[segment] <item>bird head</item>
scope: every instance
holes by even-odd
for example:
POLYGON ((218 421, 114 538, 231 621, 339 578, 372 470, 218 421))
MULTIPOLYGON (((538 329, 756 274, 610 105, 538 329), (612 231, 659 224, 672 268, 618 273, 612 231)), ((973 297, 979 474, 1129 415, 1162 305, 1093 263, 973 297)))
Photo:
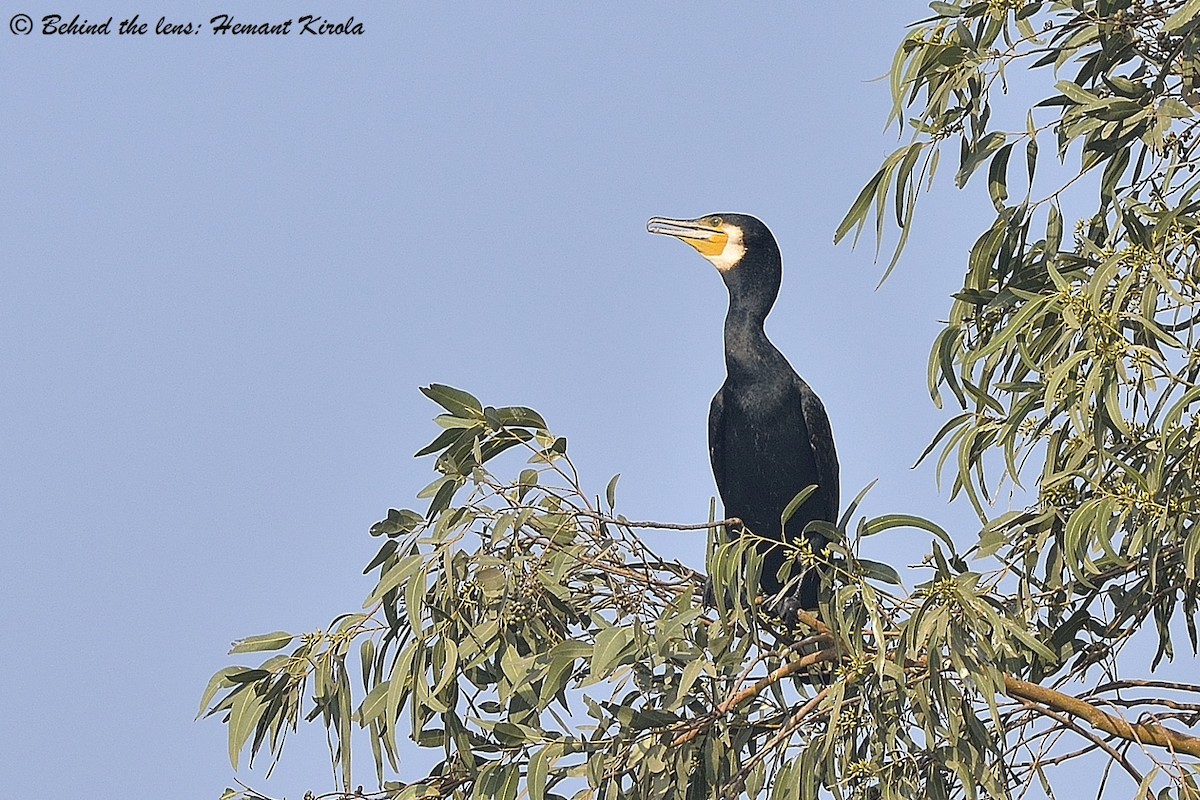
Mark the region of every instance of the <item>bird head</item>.
POLYGON ((740 215, 710 214, 696 219, 686 220, 655 217, 648 221, 647 230, 652 233, 674 236, 689 244, 723 273, 736 268, 746 254, 744 229, 733 220, 740 215))
POLYGON ((779 249, 774 237, 765 224, 753 216, 732 213, 708 214, 695 219, 675 219, 655 217, 648 221, 647 230, 652 233, 668 235, 680 239, 690 245, 716 267, 732 291, 736 285, 751 286, 772 298, 778 290, 781 270, 779 249))

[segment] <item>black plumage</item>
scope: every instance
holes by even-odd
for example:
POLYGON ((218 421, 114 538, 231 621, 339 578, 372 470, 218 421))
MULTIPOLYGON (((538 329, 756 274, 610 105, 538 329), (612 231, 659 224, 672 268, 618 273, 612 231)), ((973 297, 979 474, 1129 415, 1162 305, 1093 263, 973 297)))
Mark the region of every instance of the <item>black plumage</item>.
MULTIPOLYGON (((783 587, 777 576, 787 552, 772 542, 800 540, 807 524, 814 520, 836 521, 839 504, 838 462, 828 416, 819 398, 766 336, 763 324, 778 295, 782 276, 781 255, 773 234, 759 219, 741 214, 717 214, 693 220, 651 219, 648 230, 675 236, 689 243, 718 268, 729 291, 729 305, 723 332, 727 378, 711 402, 709 420, 709 443, 712 468, 727 517, 738 517, 747 529, 768 540, 758 545, 765 558, 760 589, 769 596, 778 594, 783 587), (818 488, 781 528, 781 512, 802 489, 815 483, 818 488)), ((817 607, 820 580, 817 571, 808 569, 777 606, 781 610, 817 607)), ((812 533, 808 538, 815 553, 824 545, 824 538, 812 533)))

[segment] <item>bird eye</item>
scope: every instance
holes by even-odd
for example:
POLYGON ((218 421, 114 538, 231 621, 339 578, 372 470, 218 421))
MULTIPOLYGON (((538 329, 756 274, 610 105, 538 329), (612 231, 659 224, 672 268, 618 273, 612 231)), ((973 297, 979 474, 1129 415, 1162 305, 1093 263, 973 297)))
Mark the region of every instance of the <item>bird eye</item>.
POLYGON ((712 216, 709 220, 710 225, 713 227, 719 227, 722 225, 722 221, 721 217, 717 216, 712 216))

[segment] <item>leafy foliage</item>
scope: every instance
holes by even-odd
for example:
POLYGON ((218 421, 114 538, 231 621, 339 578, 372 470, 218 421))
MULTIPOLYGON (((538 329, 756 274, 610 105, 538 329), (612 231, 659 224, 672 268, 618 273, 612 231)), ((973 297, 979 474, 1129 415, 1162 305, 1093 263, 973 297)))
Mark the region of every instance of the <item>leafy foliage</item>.
MULTIPOLYGON (((201 708, 225 717, 234 766, 243 750, 280 752, 287 732, 295 729, 311 685, 309 721, 319 719, 329 733, 343 797, 352 795, 351 739, 361 729, 372 746, 380 797, 532 797, 816 797, 823 787, 874 797, 1005 795, 1009 781, 1001 742, 1020 687, 1012 675, 1049 670, 1061 657, 1039 640, 1021 605, 1004 605, 954 551, 950 536, 931 522, 899 514, 862 520, 846 535, 861 496, 826 533, 833 541, 820 560, 832 579, 818 616, 804 613, 793 627, 763 614, 743 589, 762 567, 751 535, 727 542, 721 521, 679 528, 715 531, 709 563, 715 610, 702 606, 703 576, 649 552, 634 529, 658 524, 629 521, 615 512, 616 477, 600 499, 583 492, 562 440, 530 409, 484 407, 467 393, 435 385, 424 391, 448 411, 436 419, 445 431, 422 453, 436 453, 437 478, 419 494, 431 501, 424 513, 393 509, 371 532, 385 540, 366 570, 379 578, 361 613, 348 614, 259 665, 227 667, 213 676, 201 708), (902 526, 923 528, 937 538, 929 564, 934 576, 909 598, 885 590, 900 581, 894 569, 856 556, 861 539, 902 526), (401 782, 400 738, 440 753, 439 765, 421 780, 401 782), (527 455, 530 466, 515 465, 508 480, 491 471, 513 447, 527 455)), ((283 650, 298 641, 291 633, 275 632, 236 642, 233 653, 283 650)), ((815 556, 798 545, 792 569, 815 556)))
POLYGON ((933 182, 943 146, 958 139, 957 186, 984 170, 995 216, 977 238, 929 364, 931 397, 959 406, 927 450, 979 514, 981 528, 969 549, 932 522, 899 513, 855 521, 860 496, 825 534, 832 543, 823 554, 797 548, 785 570, 822 569, 829 578, 819 611, 784 625, 744 593, 763 567, 748 536, 729 540, 724 519, 693 526, 633 522, 616 513, 616 477, 599 497, 583 487, 561 439, 531 409, 487 407, 465 392, 436 384, 423 391, 442 407, 441 434, 418 455, 436 455, 437 478, 420 493, 425 510, 393 510, 371 530, 382 546, 366 570, 378 581, 361 611, 336 618, 328 629, 296 637, 281 631, 240 641, 233 653, 275 652, 259 665, 226 667, 213 677, 200 708, 226 720, 232 763, 244 752, 278 754, 302 715, 328 730, 342 797, 357 795, 350 741, 364 737, 372 748, 378 797, 562 798, 1004 798, 1051 790, 1054 765, 1097 758, 1101 794, 1114 767, 1130 780, 1124 795, 1198 799, 1200 684, 1131 675, 1130 644, 1142 629, 1154 645, 1154 665, 1174 657, 1181 632, 1196 652, 1200 369, 1195 326, 1200 298, 1200 195, 1193 107, 1200 103, 1200 1, 931 2, 934 16, 912 27, 892 63, 893 118, 912 138, 888 158, 853 203, 836 236, 858 235, 869 222, 880 239, 893 219, 899 233, 890 273, 911 231, 920 188, 933 182), (904 593, 895 569, 858 558, 862 539, 902 526, 928 531, 931 545, 914 592, 904 593), (656 526, 708 531, 713 606, 704 606, 704 577, 649 551, 636 530, 656 526), (1054 88, 1003 128, 1001 93, 1019 73, 1022 88, 1047 75, 1054 88), (404 739, 439 755, 433 772, 415 777, 400 759, 404 739), (991 501, 1007 482, 1032 494, 1028 509, 993 516, 991 501))
MULTIPOLYGON (((350 743, 355 727, 365 730, 373 747, 376 777, 384 795, 407 798, 466 794, 499 798, 564 796, 702 797, 759 793, 770 784, 776 797, 811 796, 819 786, 851 776, 860 783, 879 779, 863 769, 865 754, 884 745, 866 732, 885 725, 900 747, 924 749, 888 717, 906 681, 889 656, 901 648, 900 640, 880 648, 902 602, 868 582, 899 583, 891 567, 858 559, 841 530, 825 559, 843 584, 822 611, 828 625, 810 615, 794 630, 761 615, 741 589, 762 567, 751 536, 725 542, 722 521, 682 527, 716 532, 710 568, 714 581, 715 613, 702 608, 703 576, 649 552, 633 531, 643 525, 615 514, 616 477, 607 486, 604 499, 585 495, 561 439, 530 409, 485 407, 465 392, 436 385, 423 390, 447 411, 436 419, 444 431, 422 454, 437 453, 437 478, 418 495, 431 501, 424 513, 393 509, 371 532, 385 540, 366 570, 379 576, 362 613, 342 615, 326 631, 302 636, 290 654, 273 656, 257 667, 228 667, 213 677, 201 707, 225 716, 234 766, 242 750, 280 752, 287 732, 296 728, 307 687, 313 685, 309 720, 320 719, 331 734, 345 795, 353 784, 350 743), (441 764, 425 779, 404 785, 387 777, 400 769, 400 735, 441 753, 441 764), (509 448, 521 448, 530 463, 503 481, 487 466, 509 448), (886 706, 866 702, 866 695, 892 698, 886 706), (822 747, 805 750, 799 745, 816 737, 822 747), (837 674, 818 667, 839 661, 837 674), (346 666, 356 652, 360 669, 346 666)), ((929 737, 938 736, 938 716, 963 704, 962 688, 946 687, 943 696, 921 699, 929 737)), ((232 653, 283 650, 298 638, 280 631, 236 642, 232 653)), ((909 647, 968 633, 943 616, 907 642, 909 647)), ((925 521, 890 517, 860 522, 859 537, 915 522, 946 534, 925 521)), ((990 611, 988 626, 1011 627, 1011 621, 990 611)), ((975 748, 988 749, 981 729, 975 748)))
POLYGON ((1019 578, 1016 595, 1024 605, 1047 609, 1041 625, 1060 644, 1085 636, 1089 661, 1112 656, 1145 619, 1154 618, 1158 635, 1158 659, 1173 652, 1170 621, 1178 611, 1195 650, 1200 529, 1198 515, 1200 360, 1193 323, 1200 300, 1200 221, 1194 140, 1200 10, 1196 3, 1109 2, 931 4, 938 16, 914 28, 898 52, 893 71, 896 119, 912 110, 913 141, 895 153, 866 188, 840 230, 843 235, 873 213, 882 226, 884 205, 893 186, 896 219, 907 234, 918 183, 932 176, 944 141, 959 138, 959 186, 986 165, 996 218, 971 249, 966 276, 930 356, 931 392, 938 403, 945 387, 964 410, 939 432, 931 449, 942 446, 941 464, 957 462, 952 492, 965 492, 986 523, 979 547, 984 555, 998 554, 1019 578), (1033 70, 1078 71, 1027 112, 1023 131, 992 128, 992 94, 1015 63, 1033 70), (1002 476, 1019 483, 1026 462, 1039 459, 1037 506, 989 521, 985 506, 996 485, 984 475, 989 452, 1003 453, 1002 476), (1079 167, 1047 193, 1037 192, 1040 140, 1052 138, 1060 160, 1078 156, 1079 167), (1009 197, 1010 154, 1020 144, 1025 153, 1024 193, 1009 197), (1064 209, 1087 209, 1064 242, 1064 209), (1090 204, 1080 185, 1096 191, 1090 204))
POLYGON ((893 262, 906 242, 920 185, 932 179, 944 144, 958 139, 958 187, 985 168, 995 217, 971 249, 964 280, 930 357, 930 389, 937 404, 947 389, 963 411, 942 427, 926 455, 940 448, 939 468, 954 464, 952 493, 966 494, 985 523, 975 551, 1003 562, 1010 604, 1019 604, 1060 659, 1033 670, 1033 678, 1082 679, 1098 669, 1119 676, 1118 655, 1147 620, 1154 623, 1156 663, 1175 654, 1172 631, 1183 627, 1195 654, 1200 538, 1196 484, 1200 476, 1200 352, 1196 341, 1200 240, 1195 109, 1200 100, 1200 3, 1121 0, 991 3, 930 3, 936 16, 913 27, 898 51, 892 68, 893 118, 913 133, 911 141, 892 155, 860 194, 836 236, 861 229, 872 215, 881 235, 892 207, 901 232, 893 262), (1017 66, 1023 83, 1049 72, 1054 89, 1008 128, 996 125, 992 105, 1017 66), (1005 479, 1037 487, 1030 509, 989 518, 988 501, 1005 479), (1049 144, 1058 158, 1047 166, 1041 154, 1049 144), (1011 164, 1013 153, 1024 154, 1024 170, 1011 164), (1073 231, 1064 236, 1065 219, 1073 219, 1073 231))

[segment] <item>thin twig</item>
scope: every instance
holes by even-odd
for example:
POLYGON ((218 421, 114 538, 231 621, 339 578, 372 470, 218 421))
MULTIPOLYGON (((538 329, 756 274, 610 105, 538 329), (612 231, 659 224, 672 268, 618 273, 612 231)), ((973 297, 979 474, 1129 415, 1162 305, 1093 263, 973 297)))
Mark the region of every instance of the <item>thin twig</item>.
POLYGON ((667 523, 654 521, 633 521, 620 517, 615 517, 588 510, 578 510, 571 513, 577 516, 587 517, 611 524, 625 527, 684 531, 707 530, 724 526, 724 527, 743 526, 742 521, 738 518, 727 518, 706 523, 688 524, 667 523))
POLYGON ((1132 688, 1148 688, 1163 689, 1186 692, 1200 693, 1200 685, 1157 680, 1121 680, 1099 685, 1087 693, 1089 696, 1116 690, 1132 688))
POLYGON ((820 663, 836 660, 837 654, 833 648, 826 648, 791 662, 773 671, 753 685, 726 699, 709 715, 697 721, 698 723, 675 738, 671 746, 676 747, 693 741, 709 728, 715 720, 727 714, 739 705, 759 695, 768 688, 787 677, 820 663))
POLYGON ((1069 717, 1054 711, 1024 698, 1018 698, 1025 706, 1057 722, 1073 731, 1102 749, 1116 762, 1124 768, 1139 786, 1143 782, 1143 775, 1121 754, 1093 733, 1082 728, 1069 717))
POLYGON ((1170 716, 1181 718, 1188 716, 1184 712, 1190 712, 1194 714, 1200 711, 1200 704, 1184 703, 1164 698, 1113 698, 1103 700, 1104 704, 1129 708, 1140 706, 1154 705, 1172 709, 1181 713, 1170 716))

